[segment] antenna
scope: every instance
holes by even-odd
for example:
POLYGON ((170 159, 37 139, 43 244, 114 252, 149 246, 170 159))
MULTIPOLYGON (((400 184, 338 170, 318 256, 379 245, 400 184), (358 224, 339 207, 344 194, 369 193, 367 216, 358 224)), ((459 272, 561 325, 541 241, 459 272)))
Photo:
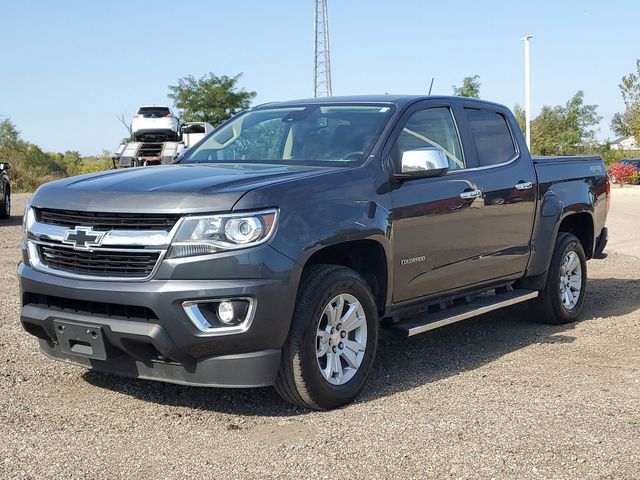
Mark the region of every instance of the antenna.
POLYGON ((314 0, 314 97, 328 96, 332 95, 329 39, 327 0, 314 0))
POLYGON ((434 82, 434 77, 432 77, 428 93, 428 95, 431 95, 434 82))

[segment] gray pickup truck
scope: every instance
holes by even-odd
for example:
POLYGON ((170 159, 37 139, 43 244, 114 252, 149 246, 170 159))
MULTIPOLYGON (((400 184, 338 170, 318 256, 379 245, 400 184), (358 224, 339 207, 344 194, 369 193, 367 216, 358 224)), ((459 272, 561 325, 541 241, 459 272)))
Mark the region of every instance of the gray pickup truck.
POLYGON ((369 96, 270 103, 248 110, 217 128, 171 165, 110 171, 46 183, 33 195, 25 214, 25 234, 19 271, 22 299, 21 322, 26 331, 37 337, 44 355, 102 372, 190 385, 225 387, 274 386, 287 401, 314 409, 328 409, 348 403, 361 391, 374 363, 380 326, 410 336, 521 302, 529 302, 534 320, 560 325, 577 319, 584 300, 588 260, 605 249, 610 186, 602 160, 597 157, 531 158, 512 113, 504 106, 482 101, 452 97, 369 96))

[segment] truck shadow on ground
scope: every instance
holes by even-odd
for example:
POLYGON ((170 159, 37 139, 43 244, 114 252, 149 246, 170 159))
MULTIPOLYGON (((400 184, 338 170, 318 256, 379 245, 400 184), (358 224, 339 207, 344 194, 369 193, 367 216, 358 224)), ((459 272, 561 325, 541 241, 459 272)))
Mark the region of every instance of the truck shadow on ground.
POLYGON ((5 227, 11 227, 18 226, 22 225, 23 218, 22 215, 13 215, 6 219, 0 219, 0 230, 5 227))
MULTIPOLYGON (((356 402, 363 403, 473 370, 510 353, 535 344, 571 344, 576 338, 570 334, 576 324, 553 326, 532 322, 528 306, 518 305, 504 310, 488 314, 408 339, 400 338, 385 330, 381 331, 377 359, 367 385, 356 402)), ((308 410, 292 406, 281 399, 273 389, 212 389, 191 387, 122 378, 104 374, 85 372, 84 377, 90 384, 132 396, 144 401, 203 410, 250 416, 293 416, 308 413, 308 410)), ((640 308, 637 293, 640 289, 640 280, 610 279, 591 279, 588 284, 589 291, 580 322, 591 322, 603 317, 624 315, 640 308)))

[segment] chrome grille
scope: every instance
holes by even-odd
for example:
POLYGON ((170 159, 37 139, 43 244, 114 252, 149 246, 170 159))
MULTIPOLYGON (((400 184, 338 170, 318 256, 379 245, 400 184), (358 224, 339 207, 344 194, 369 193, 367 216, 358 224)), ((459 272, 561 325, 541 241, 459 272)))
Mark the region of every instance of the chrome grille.
POLYGON ((111 277, 122 277, 145 278, 151 275, 160 255, 160 252, 110 251, 105 250, 95 251, 79 251, 68 247, 53 245, 38 245, 41 264, 53 269, 84 275, 111 277))
POLYGON ((91 227, 95 230, 153 230, 168 231, 172 229, 180 217, 176 215, 152 214, 109 213, 95 212, 85 212, 64 210, 48 209, 36 209, 36 218, 40 223, 70 227, 82 226, 91 227))

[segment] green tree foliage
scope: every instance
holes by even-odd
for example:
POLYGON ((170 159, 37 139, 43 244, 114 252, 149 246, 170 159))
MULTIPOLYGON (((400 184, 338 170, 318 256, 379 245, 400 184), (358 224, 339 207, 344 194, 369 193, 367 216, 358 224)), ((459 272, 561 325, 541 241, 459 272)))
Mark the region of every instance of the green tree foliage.
POLYGON ((82 157, 78 151, 68 151, 64 153, 45 152, 36 145, 25 141, 20 138, 20 133, 14 124, 9 119, 5 119, 0 124, 0 161, 8 162, 11 166, 10 175, 13 191, 32 191, 43 183, 68 176, 100 171, 113 167, 108 152, 103 152, 102 156, 92 157, 82 157))
POLYGON ((636 62, 636 71, 622 77, 622 80, 619 86, 625 107, 625 112, 615 114, 612 120, 611 125, 612 130, 618 135, 623 136, 633 136, 640 143, 640 58, 636 62))
POLYGON ((515 104, 513 109, 513 113, 515 117, 520 129, 523 133, 524 134, 526 130, 526 114, 524 108, 519 105, 520 104, 515 104))
POLYGON ((20 133, 10 119, 5 119, 0 122, 0 149, 10 148, 16 145, 19 139, 20 133))
POLYGON ((241 73, 234 77, 218 76, 210 72, 209 74, 197 79, 191 75, 178 80, 178 85, 169 85, 170 92, 169 96, 180 111, 181 119, 185 121, 204 121, 216 126, 231 117, 236 113, 249 107, 257 92, 237 88, 241 73))
POLYGON ((455 85, 452 86, 453 92, 454 95, 463 97, 480 98, 479 92, 481 84, 479 80, 480 77, 477 75, 465 77, 463 80, 462 86, 458 87, 455 85))
POLYGON ((585 151, 595 142, 596 127, 601 119, 597 112, 597 105, 584 104, 584 95, 583 91, 579 91, 563 106, 544 106, 539 115, 532 122, 531 131, 532 153, 546 155, 570 155, 585 151))

